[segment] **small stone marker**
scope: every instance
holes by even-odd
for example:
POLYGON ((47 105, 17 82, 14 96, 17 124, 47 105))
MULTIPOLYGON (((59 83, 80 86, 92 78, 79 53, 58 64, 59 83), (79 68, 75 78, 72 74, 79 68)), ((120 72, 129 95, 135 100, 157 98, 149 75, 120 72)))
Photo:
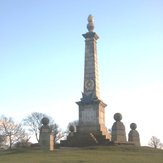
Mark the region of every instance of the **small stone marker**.
POLYGON ((138 131, 136 130, 137 126, 135 123, 131 123, 130 126, 131 130, 128 135, 128 142, 132 142, 133 143, 137 146, 140 146, 140 139, 138 131))
POLYGON ((70 131, 69 136, 73 137, 71 136, 74 136, 75 128, 75 126, 74 125, 70 125, 69 128, 69 133, 70 131))
POLYGON ((117 143, 126 143, 126 133, 124 124, 121 122, 122 118, 122 115, 120 113, 116 113, 115 115, 114 113, 114 118, 116 122, 115 121, 112 127, 112 136, 111 138, 112 142, 117 143))
POLYGON ((39 142, 41 149, 46 150, 48 150, 53 151, 54 149, 54 137, 53 133, 52 133, 50 128, 48 124, 49 124, 49 119, 45 117, 41 120, 41 121, 43 125, 42 126, 40 130, 39 142))

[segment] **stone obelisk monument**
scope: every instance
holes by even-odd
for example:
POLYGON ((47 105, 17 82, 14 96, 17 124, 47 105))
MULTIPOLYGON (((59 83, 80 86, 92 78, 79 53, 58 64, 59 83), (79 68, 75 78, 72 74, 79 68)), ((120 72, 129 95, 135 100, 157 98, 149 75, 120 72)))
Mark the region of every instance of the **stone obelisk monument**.
POLYGON ((94 23, 93 16, 89 14, 88 18, 88 22, 87 26, 88 32, 82 35, 85 39, 85 57, 84 78, 84 86, 81 101, 77 102, 79 106, 79 121, 78 132, 81 133, 91 133, 97 140, 98 142, 98 136, 99 138, 102 134, 106 139, 110 139, 110 135, 108 132, 106 127, 105 126, 105 107, 107 106, 100 98, 99 82, 98 67, 97 53, 96 42, 99 37, 98 36, 94 31, 94 23))
POLYGON ((73 136, 68 136, 67 141, 62 142, 62 144, 69 146, 80 146, 97 144, 101 144, 105 143, 110 140, 110 134, 109 134, 107 129, 105 126, 105 107, 107 106, 100 98, 99 80, 98 71, 97 50, 96 46, 96 42, 99 37, 98 36, 94 31, 94 23, 93 16, 89 15, 88 18, 88 22, 87 26, 88 32, 82 35, 85 39, 85 53, 84 82, 84 86, 81 100, 77 103, 79 107, 79 123, 77 127, 77 132, 73 134, 75 135, 73 136))

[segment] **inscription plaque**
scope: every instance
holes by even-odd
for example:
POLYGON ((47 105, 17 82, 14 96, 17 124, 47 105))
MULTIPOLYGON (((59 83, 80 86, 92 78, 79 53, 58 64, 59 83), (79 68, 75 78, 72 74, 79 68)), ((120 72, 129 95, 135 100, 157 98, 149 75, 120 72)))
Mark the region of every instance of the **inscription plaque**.
POLYGON ((83 111, 82 112, 82 117, 81 118, 82 122, 95 122, 96 120, 96 112, 92 109, 94 108, 88 108, 83 111))

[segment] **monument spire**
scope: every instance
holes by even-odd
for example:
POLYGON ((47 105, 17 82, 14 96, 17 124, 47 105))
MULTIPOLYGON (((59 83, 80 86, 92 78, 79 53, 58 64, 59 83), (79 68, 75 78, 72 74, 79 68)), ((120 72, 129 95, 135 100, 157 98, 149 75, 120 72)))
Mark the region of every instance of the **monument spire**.
POLYGON ((96 46, 96 42, 99 37, 98 36, 94 31, 93 33, 94 27, 94 20, 92 15, 89 15, 88 18, 88 22, 87 26, 88 32, 82 35, 85 39, 85 59, 84 76, 84 89, 83 97, 90 96, 95 99, 99 99, 100 98, 99 84, 98 67, 97 50, 96 46))

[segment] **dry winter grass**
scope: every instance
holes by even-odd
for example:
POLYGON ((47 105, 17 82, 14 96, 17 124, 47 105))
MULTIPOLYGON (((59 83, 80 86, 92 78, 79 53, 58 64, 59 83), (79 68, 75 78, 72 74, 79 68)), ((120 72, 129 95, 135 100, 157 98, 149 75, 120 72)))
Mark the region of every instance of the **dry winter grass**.
POLYGON ((63 148, 57 149, 53 152, 45 152, 38 150, 28 150, 30 149, 19 150, 0 152, 0 163, 162 163, 163 161, 163 150, 158 150, 150 148, 145 147, 137 148, 121 146, 106 146, 104 147, 98 147, 76 148, 63 148))

